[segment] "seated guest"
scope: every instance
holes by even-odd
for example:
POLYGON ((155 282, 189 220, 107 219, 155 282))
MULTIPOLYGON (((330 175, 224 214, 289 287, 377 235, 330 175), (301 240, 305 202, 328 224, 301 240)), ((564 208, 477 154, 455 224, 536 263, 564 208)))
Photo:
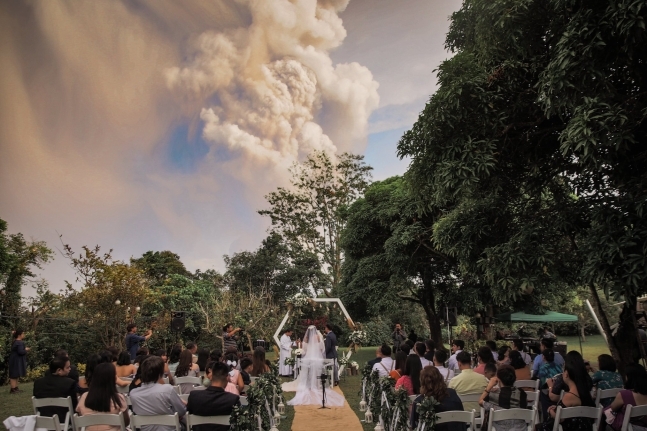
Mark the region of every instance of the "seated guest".
MULTIPOLYGON (((537 355, 533 363, 532 369, 532 373, 533 377, 538 376, 539 370, 544 363, 541 355, 537 355)), ((549 338, 542 338, 540 344, 540 349, 543 353, 543 350, 548 349, 552 351, 554 346, 554 340, 549 338)), ((564 358, 557 352, 553 352, 554 361, 557 366, 561 368, 564 366, 564 358)))
MULTIPOLYGON (((411 375, 411 371, 410 366, 415 363, 409 359, 412 357, 404 355, 404 352, 399 351, 396 357, 396 364, 397 362, 397 356, 400 355, 404 356, 404 368, 401 373, 401 376, 396 380, 395 389, 403 388, 407 391, 407 395, 410 396, 416 394, 413 383, 411 375)), ((419 371, 418 372, 418 381, 419 379, 419 371)), ((418 392, 419 390, 419 384, 418 386, 418 392)))
POLYGON ((209 355, 209 361, 211 361, 220 362, 222 358, 222 351, 219 349, 215 349, 211 351, 209 355))
MULTIPOLYGON (((245 385, 250 385, 251 383, 250 373, 253 369, 253 365, 252 360, 247 357, 241 359, 240 363, 241 373, 242 378, 245 385)), ((215 361, 218 362, 220 361, 215 361)))
MULTIPOLYGON (((366 363, 372 368, 377 363, 381 362, 382 359, 381 354, 381 347, 378 347, 375 353, 376 357, 366 363)), ((407 354, 408 356, 408 352, 404 352, 407 354)))
POLYGON ((409 354, 411 355, 415 355, 417 354, 414 348, 415 344, 412 340, 406 339, 404 343, 401 343, 404 345, 405 343, 409 350, 409 354))
MULTIPOLYGON (((459 395, 468 394, 482 394, 488 384, 487 379, 482 375, 475 372, 471 367, 471 358, 469 353, 461 351, 456 357, 461 373, 457 375, 450 381, 448 386, 456 391, 459 395)), ((464 405, 466 411, 477 410, 478 413, 480 409, 477 402, 466 402, 464 405)))
POLYGON ((192 351, 191 352, 193 356, 193 362, 196 363, 197 363, 197 356, 198 348, 197 344, 193 342, 189 342, 186 346, 186 350, 192 351))
MULTIPOLYGON (((514 368, 508 365, 504 365, 496 371, 496 379, 491 379, 487 387, 480 398, 479 403, 485 409, 486 415, 483 424, 487 423, 487 416, 492 408, 496 410, 516 408, 527 408, 527 396, 525 391, 519 388, 514 387, 516 376, 514 368), (491 391, 497 383, 499 387, 498 393, 491 391)), ((522 431, 526 431, 526 423, 522 420, 511 419, 493 422, 497 431, 508 431, 513 430, 522 431)))
POLYGON ((532 361, 531 355, 524 351, 525 347, 522 339, 515 339, 513 340, 512 341, 512 350, 515 351, 519 352, 525 363, 529 365, 532 361))
POLYGON ((86 361, 85 378, 80 380, 79 383, 80 389, 80 393, 87 391, 91 382, 93 376, 94 370, 101 361, 101 357, 97 354, 93 354, 88 357, 86 361))
POLYGON ((458 363, 457 359, 457 355, 463 350, 464 346, 464 342, 461 340, 455 340, 452 342, 451 349, 452 354, 448 360, 448 368, 455 371, 460 369, 458 363))
MULTIPOLYGON (((542 417, 548 417, 548 408, 552 405, 556 405, 560 398, 562 390, 567 391, 569 390, 568 386, 564 381, 562 372, 546 380, 546 384, 549 390, 548 396, 541 390, 539 394, 542 417)), ((584 375, 587 382, 587 387, 591 390, 593 386, 592 381, 588 373, 586 365, 581 354, 577 351, 571 351, 566 354, 565 363, 569 365, 572 368, 576 368, 580 374, 584 375)))
MULTIPOLYGON (((129 416, 126 412, 128 406, 125 397, 118 393, 116 387, 116 374, 114 365, 110 363, 103 363, 96 366, 91 384, 88 392, 84 393, 79 400, 76 412, 81 416, 96 414, 123 414, 126 426, 129 424, 129 416)), ((120 431, 120 426, 98 425, 86 427, 86 431, 120 431)), ((124 352, 130 358, 129 354, 124 352)))
MULTIPOLYGON (((50 373, 36 380, 33 387, 33 396, 36 398, 62 398, 71 397, 73 408, 76 408, 77 402, 76 388, 77 386, 76 382, 68 376, 71 366, 68 357, 56 357, 49 363, 49 369, 50 373)), ((58 415, 59 421, 63 421, 67 412, 74 414, 64 407, 39 407, 40 416, 49 416, 58 415)))
POLYGON ((394 363, 391 357, 391 349, 388 345, 384 344, 378 349, 378 354, 381 359, 380 362, 375 364, 372 369, 373 371, 377 370, 380 377, 387 377, 394 367, 394 363))
MULTIPOLYGON (((113 363, 113 365, 116 365, 116 360, 119 358, 114 358, 113 352, 107 349, 100 352, 99 355, 101 359, 100 359, 99 363, 113 363)), ((117 377, 117 385, 120 386, 127 386, 132 382, 125 380, 121 379, 118 375, 117 377)))
POLYGON ((494 361, 497 361, 498 359, 498 350, 496 344, 496 342, 492 340, 488 340, 487 342, 486 340, 486 345, 490 350, 493 357, 494 361))
POLYGON ((433 362, 434 354, 436 349, 435 348, 435 342, 430 339, 425 341, 426 351, 426 352, 424 356, 427 360, 433 362))
POLYGON ((395 355, 395 362, 394 369, 390 372, 389 376, 397 382, 404 374, 405 370, 405 364, 407 356, 404 352, 398 351, 395 355))
POLYGON ((406 360, 405 367, 407 375, 410 376, 411 381, 413 386, 413 390, 414 394, 419 394, 420 388, 420 374, 422 370, 422 365, 420 359, 417 355, 409 355, 406 360))
POLYGON ((433 361, 434 365, 438 370, 443 377, 446 384, 454 377, 454 371, 444 367, 444 364, 447 359, 447 353, 443 350, 436 350, 433 357, 433 361))
MULTIPOLYGON (((165 350, 163 349, 159 349, 155 352, 155 356, 161 357, 164 362, 164 377, 168 378, 169 384, 174 385, 175 385, 174 378, 170 371, 168 364, 168 357, 165 350)), ((136 362, 141 358, 140 362, 148 356, 142 357, 137 357, 136 362)))
POLYGON ((519 351, 511 350, 509 353, 509 358, 510 364, 513 368, 515 370, 516 380, 531 380, 530 370, 521 355, 519 351))
MULTIPOLYGON (((626 381, 624 386, 624 390, 620 391, 610 405, 610 409, 615 412, 619 412, 623 411, 625 405, 640 406, 647 405, 647 371, 639 364, 631 364, 626 366, 626 381)), ((644 416, 636 418, 632 418, 630 423, 638 427, 647 428, 647 417, 644 416)), ((614 423, 611 427, 616 431, 620 431, 621 423, 618 424, 614 423)), ((606 417, 603 413, 602 418, 606 417)))
POLYGON ((500 348, 498 352, 498 356, 496 360, 498 366, 506 365, 510 365, 509 354, 511 350, 510 346, 505 345, 500 348))
POLYGON ((496 364, 490 362, 490 363, 485 364, 484 372, 484 376, 489 380, 494 379, 496 379, 497 369, 497 368, 496 364))
MULTIPOLYGON (((77 367, 73 364, 71 362, 71 366, 70 371, 67 377, 73 379, 78 385, 80 376, 77 367)), ((71 360, 67 351, 63 349, 60 349, 55 352, 54 357, 59 357, 66 358, 71 361, 71 360)))
POLYGON ((123 351, 119 354, 116 366, 116 375, 119 377, 132 377, 136 372, 136 368, 131 362, 130 355, 127 351, 123 351))
MULTIPOLYGON (((224 389, 228 382, 228 376, 229 368, 225 363, 217 362, 210 362, 206 368, 206 377, 210 379, 211 385, 205 390, 197 391, 193 391, 189 394, 187 406, 187 411, 191 414, 202 416, 229 415, 232 413, 234 407, 239 405, 239 396, 226 392, 224 389)), ((193 428, 194 431, 224 431, 229 430, 229 425, 200 425, 193 428)))
MULTIPOLYGON (((200 373, 198 365, 193 363, 193 356, 190 350, 187 349, 182 352, 180 356, 180 360, 175 372, 175 378, 186 377, 199 377, 200 373)), ((182 394, 186 394, 190 393, 193 389, 195 385, 191 383, 179 383, 180 389, 182 394)))
POLYGON ((108 346, 103 350, 109 352, 112 358, 112 362, 116 367, 116 362, 117 362, 120 351, 120 349, 115 346, 108 346))
POLYGON ((270 368, 266 360, 265 355, 265 350, 262 346, 257 346, 254 350, 252 360, 253 366, 250 375, 254 377, 258 377, 261 375, 270 371, 270 368))
MULTIPOLYGON (((142 372, 141 364, 145 360, 150 356, 139 356, 138 358, 140 361, 140 365, 137 369, 136 373, 131 382, 129 386, 129 392, 136 388, 142 387, 141 386, 142 382, 141 377, 141 370, 142 372)), ((172 380, 172 376, 169 376, 169 384, 173 385, 172 380)))
MULTIPOLYGON (((456 391, 446 386, 443 378, 438 369, 432 366, 427 366, 422 371, 420 375, 420 394, 412 404, 410 416, 410 425, 414 430, 418 424, 418 419, 417 406, 424 401, 425 397, 433 397, 439 404, 436 408, 436 413, 451 411, 459 411, 465 408, 456 391)), ((448 423, 436 425, 434 431, 466 431, 466 423, 451 422, 448 423)))
POLYGON ((179 364, 180 356, 182 352, 182 346, 178 344, 175 344, 171 349, 168 361, 168 366, 171 373, 175 372, 177 367, 179 364))
POLYGON ((485 366, 487 363, 491 363, 495 364, 495 360, 492 354, 491 348, 487 346, 483 346, 478 350, 477 354, 478 366, 473 370, 477 373, 484 375, 485 373, 485 366))
POLYGON ((197 356, 197 360, 196 364, 197 364, 201 372, 205 372, 206 366, 209 361, 209 357, 210 353, 208 349, 203 348, 198 351, 197 356))
POLYGON ((237 369, 238 363, 238 357, 236 353, 231 353, 226 356, 225 360, 225 364, 229 367, 229 371, 228 378, 229 383, 225 389, 228 392, 238 395, 242 392, 245 384, 243 380, 242 375, 237 369))
MULTIPOLYGON (((186 412, 186 408, 173 386, 163 383, 164 363, 162 359, 156 356, 149 356, 142 363, 140 367, 141 380, 142 382, 141 387, 133 389, 130 393, 130 397, 133 411, 136 415, 148 416, 153 415, 172 415, 177 412, 182 417, 186 412)), ((149 425, 142 427, 142 431, 176 431, 174 426, 149 425)))
POLYGON ((553 377, 562 372, 562 368, 554 360, 555 356, 552 349, 544 349, 542 352, 543 363, 539 370, 537 377, 539 378, 540 382, 540 388, 543 388, 544 384, 546 384, 546 380, 553 377))
POLYGON ((404 342, 399 346, 398 350, 403 352, 407 355, 409 355, 411 352, 411 348, 409 344, 405 342, 404 342))
MULTIPOLYGON (((612 356, 607 354, 603 354, 598 357, 599 370, 592 375, 592 382, 597 391, 616 388, 623 388, 623 380, 620 374, 616 372, 616 363, 612 356)), ((600 400, 602 406, 607 407, 613 401, 613 397, 611 398, 604 398, 600 400)))
POLYGON ((419 357, 421 362, 422 368, 423 368, 427 366, 433 365, 432 361, 429 360, 425 358, 425 354, 427 350, 426 346, 425 344, 421 342, 417 342, 414 346, 415 351, 419 357))

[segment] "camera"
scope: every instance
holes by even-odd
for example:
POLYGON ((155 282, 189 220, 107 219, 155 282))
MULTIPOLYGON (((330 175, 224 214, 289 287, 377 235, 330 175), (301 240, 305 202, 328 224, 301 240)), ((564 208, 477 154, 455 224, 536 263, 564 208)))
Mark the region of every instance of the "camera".
POLYGON ((319 378, 320 378, 320 379, 323 385, 324 384, 326 383, 328 379, 328 375, 324 373, 322 373, 319 378))

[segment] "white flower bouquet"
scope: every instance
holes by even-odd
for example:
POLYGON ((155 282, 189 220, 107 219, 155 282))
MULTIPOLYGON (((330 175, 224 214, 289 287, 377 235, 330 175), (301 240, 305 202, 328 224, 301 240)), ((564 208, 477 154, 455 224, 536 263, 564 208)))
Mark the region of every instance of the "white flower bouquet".
POLYGON ((365 331, 357 330, 351 333, 349 337, 352 343, 360 345, 366 345, 368 341, 368 337, 365 331))
POLYGON ((301 307, 307 305, 309 301, 311 298, 308 296, 302 293, 298 293, 293 296, 287 299, 286 301, 287 303, 292 305, 295 307, 301 307))

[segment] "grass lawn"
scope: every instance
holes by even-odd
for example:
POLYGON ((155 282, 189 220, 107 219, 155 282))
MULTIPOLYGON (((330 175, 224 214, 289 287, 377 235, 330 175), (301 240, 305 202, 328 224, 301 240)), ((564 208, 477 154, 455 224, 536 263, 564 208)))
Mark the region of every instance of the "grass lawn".
POLYGON ((0 386, 0 421, 4 421, 8 416, 16 416, 33 415, 33 409, 31 399, 33 388, 33 383, 23 383, 18 386, 22 390, 17 394, 10 395, 9 392, 10 388, 9 385, 0 386))
MULTIPOLYGON (((597 365, 597 357, 602 354, 611 354, 604 339, 601 335, 592 335, 586 337, 586 342, 582 342, 582 351, 584 359, 591 361, 593 365, 597 365)), ((567 351, 575 350, 580 351, 579 341, 577 336, 558 336, 559 341, 563 341, 568 343, 567 347, 567 351)))

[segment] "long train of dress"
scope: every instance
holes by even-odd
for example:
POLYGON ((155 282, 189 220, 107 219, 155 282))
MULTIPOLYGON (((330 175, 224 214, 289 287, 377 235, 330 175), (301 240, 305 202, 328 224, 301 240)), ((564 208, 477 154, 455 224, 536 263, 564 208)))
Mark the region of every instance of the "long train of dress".
MULTIPOLYGON (((289 405, 322 405, 322 393, 320 377, 324 369, 324 359, 315 358, 317 359, 301 359, 301 372, 296 380, 282 384, 283 391, 289 392, 296 391, 295 397, 288 402, 289 405)), ((345 400, 343 396, 336 392, 328 386, 325 391, 326 395, 326 406, 335 407, 343 407, 345 400)))

